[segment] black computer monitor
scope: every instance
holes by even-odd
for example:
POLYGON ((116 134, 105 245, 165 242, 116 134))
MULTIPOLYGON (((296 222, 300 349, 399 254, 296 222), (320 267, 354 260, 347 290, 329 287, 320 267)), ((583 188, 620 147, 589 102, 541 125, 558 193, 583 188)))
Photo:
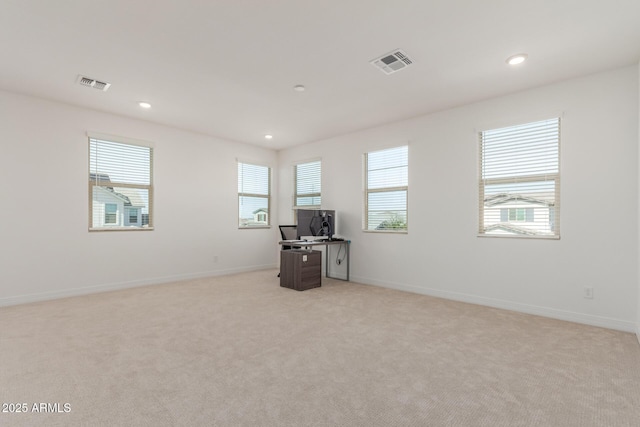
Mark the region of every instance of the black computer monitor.
POLYGON ((314 238, 322 237, 331 239, 335 233, 335 210, 315 209, 297 209, 297 229, 298 239, 310 236, 314 238))

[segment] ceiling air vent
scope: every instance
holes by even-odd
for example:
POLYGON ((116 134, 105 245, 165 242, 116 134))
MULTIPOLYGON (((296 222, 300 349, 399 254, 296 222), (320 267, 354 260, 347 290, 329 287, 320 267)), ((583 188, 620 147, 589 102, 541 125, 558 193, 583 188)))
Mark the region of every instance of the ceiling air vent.
POLYGON ((78 76, 78 83, 84 86, 91 87, 103 91, 107 91, 111 85, 110 83, 100 81, 87 77, 83 76, 79 75, 81 76, 78 76))
POLYGON ((403 69, 407 67, 413 63, 413 62, 404 51, 397 49, 379 57, 369 62, 380 69, 387 75, 403 69))

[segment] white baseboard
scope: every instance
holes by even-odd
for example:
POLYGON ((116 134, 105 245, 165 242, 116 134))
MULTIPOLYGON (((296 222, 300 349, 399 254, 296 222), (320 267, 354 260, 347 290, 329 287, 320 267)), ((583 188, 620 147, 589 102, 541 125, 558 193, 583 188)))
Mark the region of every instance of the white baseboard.
POLYGON ((277 268, 276 264, 272 264, 220 270, 216 270, 194 273, 190 273, 124 282, 104 284, 77 288, 15 296, 3 298, 0 298, 0 307, 17 305, 22 304, 77 296, 111 291, 166 283, 209 277, 221 276, 260 270, 277 268))
POLYGON ((611 318, 567 311, 544 307, 525 304, 504 300, 496 299, 461 293, 420 287, 405 284, 384 282, 369 278, 352 276, 351 280, 355 282, 399 290, 468 303, 475 304, 530 314, 594 326, 634 333, 635 331, 640 342, 640 326, 632 322, 611 318))

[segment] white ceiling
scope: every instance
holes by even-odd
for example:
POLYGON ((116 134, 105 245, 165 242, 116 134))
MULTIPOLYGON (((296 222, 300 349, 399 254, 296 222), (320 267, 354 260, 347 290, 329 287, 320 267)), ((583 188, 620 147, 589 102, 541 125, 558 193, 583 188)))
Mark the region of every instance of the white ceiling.
POLYGON ((640 0, 323 0, 1 0, 0 5, 0 88, 203 133, 208 135, 278 149, 309 142, 582 75, 640 62, 640 0), (413 66, 387 76, 368 62, 396 48, 406 51, 414 62, 413 66), (113 84, 107 93, 81 86, 75 81, 80 74, 113 84), (515 69, 504 62, 509 55, 526 52, 530 60, 515 69), (151 110, 142 110, 136 103, 143 100, 152 103, 151 110), (300 94, 291 88, 300 83, 308 88, 300 94), (271 141, 263 139, 267 132, 275 136, 271 141))

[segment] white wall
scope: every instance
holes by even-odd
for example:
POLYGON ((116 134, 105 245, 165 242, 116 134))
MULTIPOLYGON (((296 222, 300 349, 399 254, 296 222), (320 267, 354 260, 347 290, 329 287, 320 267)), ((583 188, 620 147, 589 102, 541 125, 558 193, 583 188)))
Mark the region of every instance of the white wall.
POLYGON ((638 67, 634 66, 573 80, 282 151, 280 153, 135 120, 0 91, 0 305, 201 276, 221 274, 276 266, 278 230, 237 230, 236 183, 236 158, 275 165, 273 194, 279 194, 272 205, 274 223, 291 223, 292 164, 297 161, 323 157, 323 207, 337 210, 337 231, 352 239, 352 280, 615 328, 640 332, 639 227, 638 223, 640 98, 638 67), (546 117, 562 112, 562 237, 559 241, 487 238, 477 238, 477 129, 512 124, 546 117), (150 141, 155 144, 155 231, 88 233, 88 148, 86 130, 150 141), (362 152, 402 144, 410 142, 409 235, 362 233, 362 152), (583 286, 594 286, 594 300, 582 298, 583 286), (603 209, 584 209, 586 200, 602 201, 603 209), (542 266, 531 270, 532 262, 542 266))
POLYGON ((276 166, 277 155, 274 151, 207 137, 197 134, 30 97, 0 91, 0 237, 0 306, 36 300, 185 278, 228 273, 275 266, 278 236, 277 227, 267 230, 237 230, 237 182, 236 157, 276 166), (88 232, 88 131, 154 142, 155 230, 126 232, 88 232))
POLYGON ((292 185, 290 167, 296 161, 317 157, 323 160, 322 204, 325 209, 336 209, 337 231, 352 240, 352 280, 613 328, 633 331, 637 322, 638 258, 638 66, 633 66, 539 88, 281 151, 278 156, 280 172, 279 222, 290 222, 292 185), (562 113, 561 166, 561 240, 535 240, 477 237, 477 175, 478 163, 477 130, 543 119, 562 113), (409 196, 409 233, 384 235, 362 232, 362 154, 367 151, 408 143, 410 147, 409 196), (584 286, 594 286, 594 299, 584 299, 584 286), (590 208, 593 203, 600 204, 598 209, 590 208))

